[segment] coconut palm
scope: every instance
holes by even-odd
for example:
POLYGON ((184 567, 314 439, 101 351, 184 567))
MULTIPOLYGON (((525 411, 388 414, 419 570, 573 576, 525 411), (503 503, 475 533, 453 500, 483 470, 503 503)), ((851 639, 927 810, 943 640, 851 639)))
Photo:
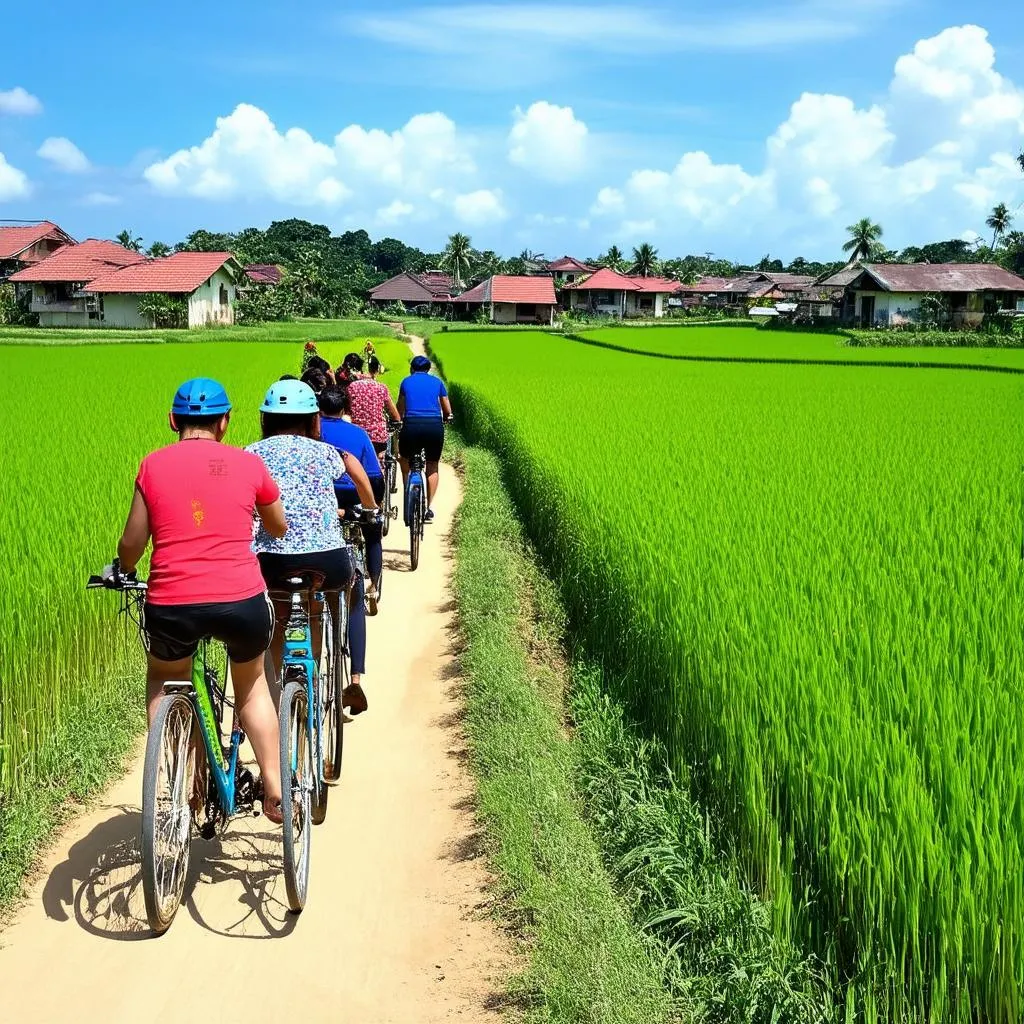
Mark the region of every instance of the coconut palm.
POLYGON ((1005 203, 1000 203, 993 208, 991 215, 986 220, 986 225, 993 230, 993 238, 991 248, 994 250, 1000 237, 1004 235, 1008 229, 1013 219, 1013 217, 1005 203))
POLYGON ((120 231, 115 240, 125 248, 136 252, 140 252, 142 248, 142 237, 133 235, 130 229, 120 231))
POLYGON ((849 254, 851 259, 865 259, 873 255, 879 247, 879 241, 883 233, 882 227, 865 217, 847 228, 851 238, 843 245, 843 251, 849 254))
POLYGON ((648 277, 655 274, 658 266, 658 250, 646 242, 633 249, 633 257, 632 272, 643 277, 648 277))
POLYGON ((1017 159, 1017 161, 1020 167, 1022 172, 1024 172, 1024 150, 1022 150, 1017 159))
POLYGON ((612 244, 605 254, 598 261, 599 264, 620 273, 624 268, 625 264, 624 255, 617 245, 612 244))
POLYGON ((450 236, 445 249, 439 261, 440 267, 450 273, 455 287, 462 289, 471 272, 475 256, 470 237, 466 234, 457 232, 450 236))

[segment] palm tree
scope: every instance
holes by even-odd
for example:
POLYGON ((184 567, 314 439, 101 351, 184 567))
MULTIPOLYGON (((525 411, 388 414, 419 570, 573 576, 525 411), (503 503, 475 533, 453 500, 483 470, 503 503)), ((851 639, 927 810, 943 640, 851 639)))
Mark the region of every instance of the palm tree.
POLYGON ((847 227, 850 237, 848 241, 843 245, 843 251, 850 254, 851 260, 865 259, 873 255, 879 247, 879 241, 883 233, 883 228, 866 217, 847 227))
POLYGON ((149 246, 147 254, 152 258, 160 258, 165 257, 171 253, 171 247, 165 243, 159 241, 155 241, 149 246))
POLYGON ((1020 167, 1022 172, 1024 172, 1024 150, 1022 150, 1017 159, 1017 161, 1020 167))
POLYGON ((633 257, 632 272, 643 277, 648 277, 654 275, 658 265, 658 250, 646 242, 633 249, 633 257))
POLYGON ((142 237, 133 235, 130 229, 124 229, 116 237, 116 241, 125 248, 136 252, 140 252, 142 248, 142 237))
POLYGON ((625 260, 624 255, 617 245, 612 244, 603 257, 600 258, 598 262, 605 267, 617 272, 621 272, 625 265, 625 260))
POLYGON ((1005 203, 1000 203, 993 208, 992 212, 986 221, 986 225, 993 230, 992 250, 995 250, 999 238, 1005 234, 1014 218, 1005 203))
POLYGON ((450 271, 454 286, 462 290, 466 280, 469 276, 474 262, 474 253, 470 237, 466 234, 457 232, 451 235, 439 261, 440 268, 450 271))

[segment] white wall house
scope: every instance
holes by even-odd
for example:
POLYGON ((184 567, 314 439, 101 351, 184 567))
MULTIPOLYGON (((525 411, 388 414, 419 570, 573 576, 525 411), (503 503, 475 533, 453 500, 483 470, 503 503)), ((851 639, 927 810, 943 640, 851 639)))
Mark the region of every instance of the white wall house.
POLYGON ((663 317, 668 307, 668 298, 680 289, 680 283, 663 278, 622 275, 608 268, 602 268, 584 279, 566 285, 564 289, 570 309, 593 314, 635 319, 653 319, 663 317))
POLYGON ((469 313, 484 309, 490 322, 504 324, 552 324, 556 305, 554 286, 551 277, 535 276, 495 275, 470 289, 452 300, 454 305, 469 313))

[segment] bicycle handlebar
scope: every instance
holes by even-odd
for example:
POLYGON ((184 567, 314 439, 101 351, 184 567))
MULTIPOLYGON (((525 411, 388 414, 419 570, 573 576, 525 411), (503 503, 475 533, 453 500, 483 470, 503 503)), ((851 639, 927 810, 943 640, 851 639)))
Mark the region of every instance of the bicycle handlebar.
POLYGON ((135 571, 123 575, 120 569, 119 561, 116 557, 110 566, 105 568, 101 575, 91 575, 86 585, 86 589, 105 589, 122 592, 131 591, 145 591, 149 588, 146 582, 138 579, 135 571))
POLYGON ((365 507, 360 504, 357 504, 344 511, 345 513, 342 519, 343 523, 349 524, 370 525, 381 525, 383 521, 383 514, 381 509, 377 508, 370 509, 365 507))

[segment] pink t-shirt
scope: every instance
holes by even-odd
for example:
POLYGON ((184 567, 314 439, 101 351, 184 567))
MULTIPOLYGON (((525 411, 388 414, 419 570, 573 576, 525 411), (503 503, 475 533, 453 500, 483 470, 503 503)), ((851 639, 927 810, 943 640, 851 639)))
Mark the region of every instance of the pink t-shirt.
POLYGON ((231 602, 248 599, 264 591, 266 587, 252 546, 254 506, 272 504, 279 496, 279 490, 259 456, 211 440, 193 439, 172 444, 145 457, 135 482, 146 503, 153 543, 147 600, 158 605, 231 602))
POLYGON ((389 394, 388 388, 382 383, 369 379, 359 379, 349 385, 348 390, 351 406, 351 421, 365 430, 374 443, 385 443, 388 438, 384 412, 389 394))

